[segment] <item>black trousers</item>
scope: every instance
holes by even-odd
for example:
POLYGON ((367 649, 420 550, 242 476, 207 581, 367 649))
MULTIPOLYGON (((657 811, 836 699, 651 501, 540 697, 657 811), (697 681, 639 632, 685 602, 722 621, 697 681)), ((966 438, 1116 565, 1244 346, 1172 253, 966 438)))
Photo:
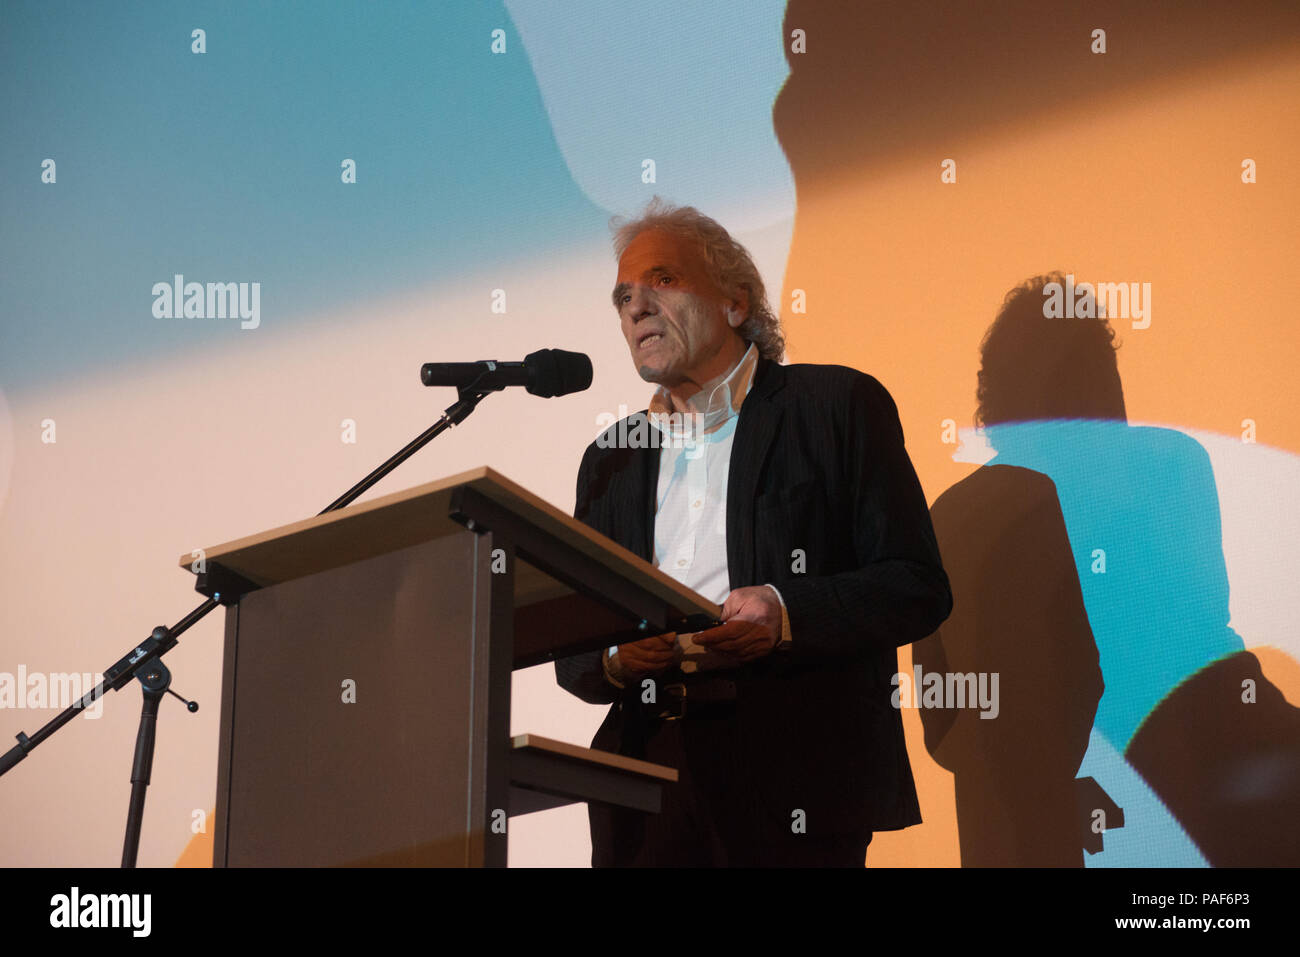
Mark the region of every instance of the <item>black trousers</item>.
POLYGON ((666 785, 662 810, 658 815, 599 804, 589 804, 594 867, 863 867, 872 832, 830 833, 818 829, 815 821, 800 822, 799 808, 774 807, 765 802, 758 786, 764 768, 746 766, 738 738, 744 731, 732 715, 725 711, 670 721, 652 720, 647 731, 645 760, 679 769, 679 783, 666 785))

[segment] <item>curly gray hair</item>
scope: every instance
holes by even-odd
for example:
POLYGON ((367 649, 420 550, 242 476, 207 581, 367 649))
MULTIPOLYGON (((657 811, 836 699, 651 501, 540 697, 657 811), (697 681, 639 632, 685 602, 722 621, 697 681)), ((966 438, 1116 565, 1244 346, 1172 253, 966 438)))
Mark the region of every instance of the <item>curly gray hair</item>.
POLYGON ((638 218, 613 217, 610 222, 616 258, 620 258, 630 243, 641 233, 650 229, 664 230, 693 242, 698 247, 710 278, 726 295, 733 296, 742 288, 748 293, 749 313, 737 331, 746 341, 754 343, 762 357, 779 362, 785 353, 785 343, 779 317, 773 312, 768 302, 763 281, 748 251, 730 236, 725 228, 693 207, 675 207, 655 195, 638 218))

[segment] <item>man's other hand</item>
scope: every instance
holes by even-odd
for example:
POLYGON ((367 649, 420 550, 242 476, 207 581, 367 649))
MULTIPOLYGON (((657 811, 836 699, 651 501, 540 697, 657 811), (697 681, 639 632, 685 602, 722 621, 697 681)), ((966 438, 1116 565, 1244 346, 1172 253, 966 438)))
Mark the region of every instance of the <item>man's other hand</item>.
POLYGON ((742 662, 749 662, 769 654, 781 640, 782 620, 782 606, 774 590, 764 585, 745 587, 732 591, 724 602, 720 617, 725 621, 722 625, 696 634, 693 639, 696 644, 733 657, 742 662))
POLYGON ((674 663, 679 655, 676 645, 677 635, 674 631, 664 634, 624 644, 618 646, 619 669, 623 674, 633 678, 640 678, 664 671, 674 663))

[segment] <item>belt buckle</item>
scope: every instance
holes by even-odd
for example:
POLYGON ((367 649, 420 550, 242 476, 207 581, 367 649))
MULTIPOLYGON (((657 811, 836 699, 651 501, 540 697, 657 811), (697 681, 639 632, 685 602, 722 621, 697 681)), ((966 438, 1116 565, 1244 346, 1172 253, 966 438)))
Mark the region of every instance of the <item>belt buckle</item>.
POLYGON ((687 689, 685 684, 681 682, 663 685, 663 692, 671 694, 676 700, 677 706, 676 713, 670 713, 670 709, 666 709, 657 716, 662 720, 671 721, 679 720, 685 717, 687 712, 687 689))

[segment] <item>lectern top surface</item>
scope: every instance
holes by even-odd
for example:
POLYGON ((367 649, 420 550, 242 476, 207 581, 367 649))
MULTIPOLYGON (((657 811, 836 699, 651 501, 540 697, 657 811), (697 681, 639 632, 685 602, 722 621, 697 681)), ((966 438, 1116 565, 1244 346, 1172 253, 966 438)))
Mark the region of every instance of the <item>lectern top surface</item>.
MULTIPOLYGON (((471 470, 205 549, 204 560, 215 562, 264 588, 272 585, 456 533, 465 533, 465 527, 450 516, 453 491, 467 486, 542 530, 629 578, 686 614, 718 615, 720 608, 626 549, 585 525, 536 495, 484 465, 471 470)), ((517 592, 526 592, 532 600, 567 594, 570 589, 530 568, 528 573, 518 575, 517 592)), ((180 556, 179 566, 193 570, 195 557, 189 553, 180 556)))

